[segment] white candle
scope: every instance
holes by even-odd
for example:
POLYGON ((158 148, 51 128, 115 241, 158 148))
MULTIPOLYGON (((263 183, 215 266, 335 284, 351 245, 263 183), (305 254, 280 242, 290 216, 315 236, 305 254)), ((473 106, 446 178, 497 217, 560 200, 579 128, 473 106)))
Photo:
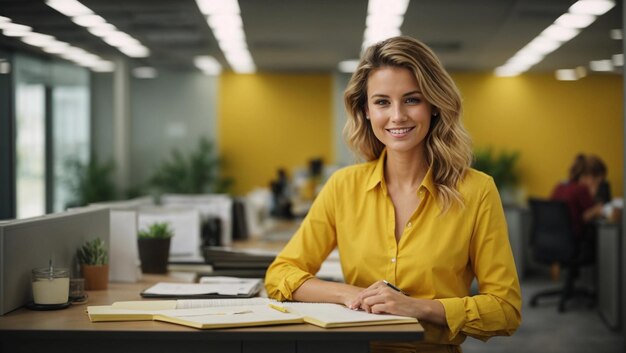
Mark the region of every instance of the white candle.
POLYGON ((36 280, 32 283, 34 302, 37 304, 62 304, 68 302, 69 288, 69 278, 40 279, 36 280))
POLYGON ((32 284, 33 300, 35 304, 62 304, 68 302, 69 292, 69 272, 67 269, 53 268, 42 268, 33 270, 32 284))

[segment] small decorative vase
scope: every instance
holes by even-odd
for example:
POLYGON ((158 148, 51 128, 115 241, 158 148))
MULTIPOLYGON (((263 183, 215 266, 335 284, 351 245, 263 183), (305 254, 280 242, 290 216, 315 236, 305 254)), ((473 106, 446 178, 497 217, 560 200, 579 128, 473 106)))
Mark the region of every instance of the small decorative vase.
POLYGON ((138 238, 138 247, 141 264, 142 273, 162 274, 167 273, 167 268, 169 257, 170 242, 171 238, 138 238))
POLYGON ((85 282, 85 290, 102 290, 107 289, 109 276, 109 265, 90 265, 82 264, 81 269, 85 282))

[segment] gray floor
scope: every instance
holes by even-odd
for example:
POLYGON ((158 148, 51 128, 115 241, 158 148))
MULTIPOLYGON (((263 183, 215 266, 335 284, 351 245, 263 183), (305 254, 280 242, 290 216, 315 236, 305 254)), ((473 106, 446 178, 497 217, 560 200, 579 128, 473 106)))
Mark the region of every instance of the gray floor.
POLYGON ((464 353, 474 353, 505 352, 509 353, 524 352, 540 352, 551 353, 564 352, 573 353, 600 352, 605 353, 626 352, 626 344, 623 334, 609 330, 595 308, 588 308, 584 302, 576 301, 570 302, 564 313, 557 313, 557 300, 547 299, 536 307, 529 307, 529 298, 537 291, 554 287, 555 283, 542 277, 526 279, 522 282, 523 307, 522 312, 522 324, 514 335, 510 337, 495 337, 486 342, 484 342, 469 337, 462 346, 464 353))

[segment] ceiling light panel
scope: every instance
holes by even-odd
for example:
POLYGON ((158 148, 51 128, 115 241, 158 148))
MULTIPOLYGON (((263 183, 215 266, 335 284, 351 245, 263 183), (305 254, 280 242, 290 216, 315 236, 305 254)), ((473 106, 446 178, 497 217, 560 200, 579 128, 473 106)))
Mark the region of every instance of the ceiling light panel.
POLYGON ((595 15, 565 13, 555 21, 555 25, 556 24, 563 27, 572 28, 585 28, 595 21, 596 17, 595 15))
POLYGON ((623 36, 622 29, 612 29, 610 32, 610 38, 614 40, 622 40, 623 38, 623 36))
MULTIPOLYGON (((246 39, 243 22, 241 18, 239 5, 237 0, 195 0, 202 14, 206 16, 207 22, 213 33, 223 54, 232 70, 237 73, 254 73, 256 70, 256 66, 248 49, 246 39)), ((209 70, 206 66, 200 67, 196 61, 196 65, 204 72, 211 75, 221 72, 221 64, 219 70, 215 69, 213 64, 209 64, 209 70)), ((207 58, 215 59, 211 57, 202 57, 207 58)))
POLYGON ((573 81, 577 80, 581 78, 578 71, 575 69, 561 69, 555 71, 555 76, 557 80, 564 81, 573 81))
POLYGON ((197 68, 201 70, 205 74, 211 76, 216 76, 220 74, 222 70, 222 66, 219 63, 214 57, 210 56, 196 56, 194 59, 194 63, 197 68))
POLYGON ((135 78, 144 79, 152 79, 157 77, 158 76, 157 71, 155 68, 151 67, 137 67, 132 70, 132 73, 135 78))
POLYGON ((53 36, 41 33, 32 32, 31 27, 15 23, 10 18, 4 17, 0 17, 0 27, 3 35, 8 36, 21 37, 20 40, 29 45, 41 48, 45 52, 52 54, 73 62, 78 65, 91 69, 93 71, 104 72, 113 71, 115 67, 113 63, 80 48, 74 47, 65 42, 59 41, 53 36))
POLYGON ((88 8, 82 4, 78 1, 74 0, 47 0, 46 4, 66 16, 71 17, 87 15, 94 13, 88 8))
POLYGON ((409 0, 368 0, 368 14, 366 20, 366 28, 364 32, 364 37, 362 45, 362 50, 378 42, 401 34, 400 28, 404 20, 404 16, 408 7, 409 0))
POLYGON ((615 6, 615 2, 612 0, 580 0, 575 3, 569 8, 569 12, 573 14, 582 14, 599 16, 604 14, 610 10, 615 6))
POLYGON ((135 58, 150 56, 150 50, 142 44, 136 39, 125 33, 116 29, 113 25, 109 23, 102 17, 96 14, 90 9, 79 2, 75 0, 47 0, 46 4, 65 15, 71 18, 72 21, 78 25, 86 28, 90 33, 103 39, 105 43, 116 48, 127 56, 135 58))
POLYGON ((601 72, 609 72, 613 70, 614 69, 612 60, 604 59, 605 60, 600 60, 590 61, 589 66, 592 71, 601 72))
MULTIPOLYGON (((495 69, 494 73, 498 76, 515 76, 527 71, 533 66, 542 61, 545 56, 561 47, 565 43, 577 36, 581 31, 595 21, 597 17, 607 12, 616 5, 613 0, 579 0, 570 7, 567 13, 560 16, 537 37, 519 51, 503 65, 495 69), (527 58, 530 52, 533 59, 527 58), (534 58, 531 53, 535 54, 534 58)), ((573 77, 566 70, 559 74, 559 69, 556 74, 557 79, 566 79, 558 77, 573 77)), ((585 77, 578 74, 575 79, 585 77)))

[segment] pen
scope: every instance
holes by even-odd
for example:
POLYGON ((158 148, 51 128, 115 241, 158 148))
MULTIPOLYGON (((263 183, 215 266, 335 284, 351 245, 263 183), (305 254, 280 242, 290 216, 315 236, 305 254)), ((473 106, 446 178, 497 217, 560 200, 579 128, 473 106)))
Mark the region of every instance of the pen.
POLYGON ((405 293, 400 289, 386 280, 383 280, 383 284, 384 282, 386 285, 394 290, 399 292, 405 295, 407 294, 405 293))
POLYGON ((282 306, 275 304, 269 303, 268 305, 269 307, 284 313, 289 313, 288 309, 282 306))

